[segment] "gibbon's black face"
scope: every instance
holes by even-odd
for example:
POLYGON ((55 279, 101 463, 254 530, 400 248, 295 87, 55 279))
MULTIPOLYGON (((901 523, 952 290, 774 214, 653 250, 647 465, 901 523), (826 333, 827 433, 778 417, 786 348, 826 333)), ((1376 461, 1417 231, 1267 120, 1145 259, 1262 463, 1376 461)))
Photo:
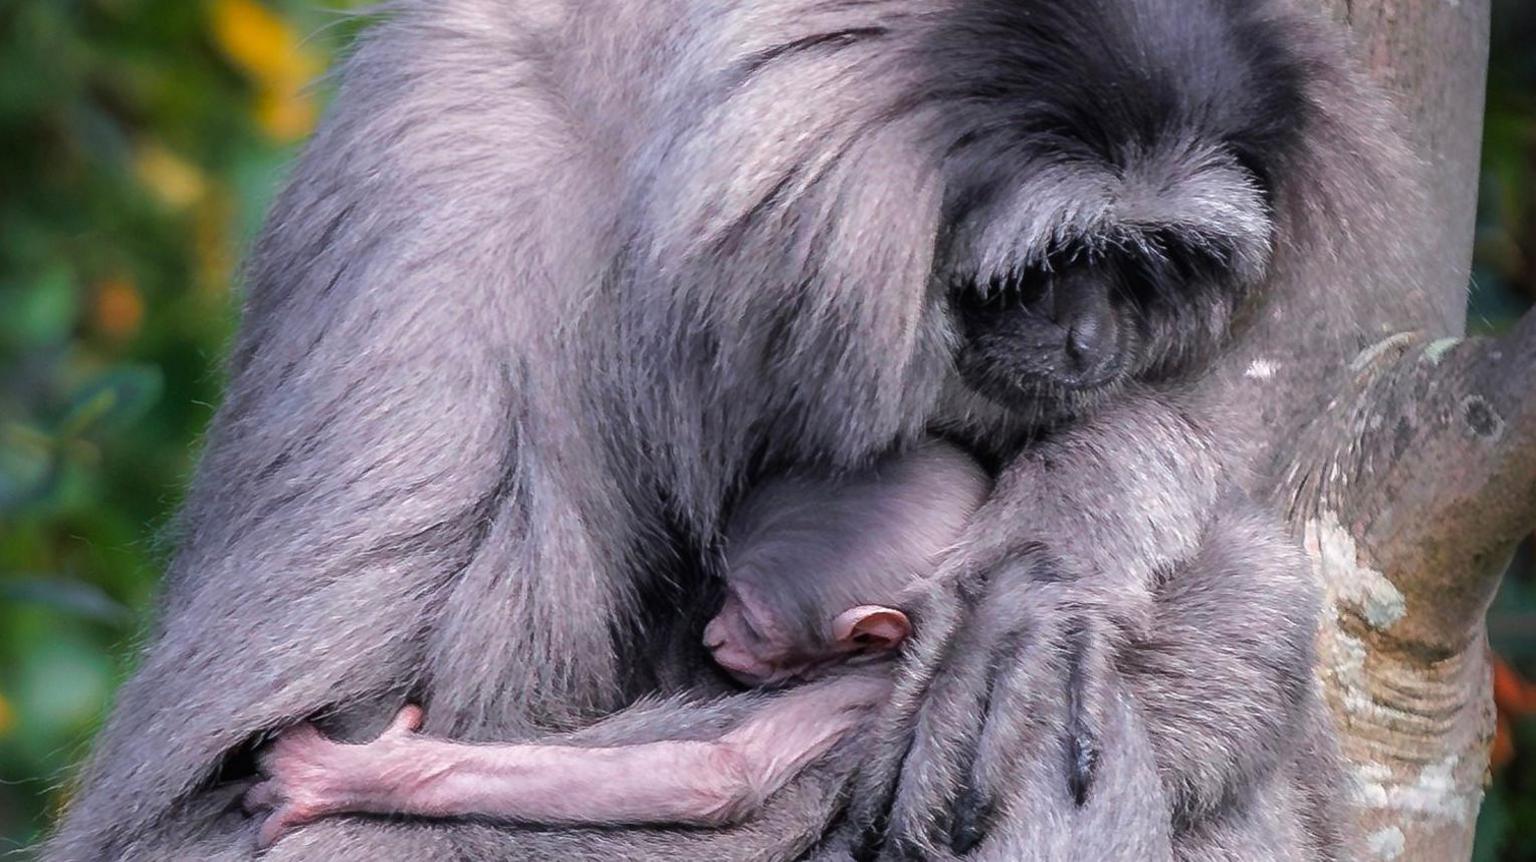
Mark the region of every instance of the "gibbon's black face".
POLYGON ((1126 292, 1120 267, 1102 264, 1072 265, 1054 272, 1036 271, 992 280, 984 289, 967 290, 958 297, 963 340, 957 364, 968 385, 980 392, 1003 403, 1052 391, 1090 393, 1112 384, 1126 374, 1137 337, 1133 320, 1120 320, 1120 296, 1126 292))
POLYGON ((960 279, 953 298, 962 339, 955 363, 965 385, 996 403, 1047 422, 1086 412, 1130 381, 1155 382, 1173 377, 1220 346, 1240 305, 1250 292, 1248 280, 1228 271, 1223 261, 1206 253, 1167 247, 1152 255, 1122 250, 1064 258, 984 280, 960 279))

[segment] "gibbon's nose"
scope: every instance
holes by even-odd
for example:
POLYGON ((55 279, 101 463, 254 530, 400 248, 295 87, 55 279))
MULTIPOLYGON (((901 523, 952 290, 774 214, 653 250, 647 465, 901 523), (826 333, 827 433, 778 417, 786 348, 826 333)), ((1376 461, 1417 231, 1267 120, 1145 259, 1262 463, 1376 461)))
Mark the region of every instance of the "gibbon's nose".
POLYGON ((1063 347, 1068 366, 1082 385, 1097 385, 1109 377, 1118 360, 1119 347, 1115 321, 1112 313, 1091 313, 1078 316, 1068 324, 1063 347))
POLYGON ((1064 273, 1055 289, 1054 320, 1061 333, 1059 347, 1063 356, 1067 376, 1074 378, 1077 385, 1096 385, 1108 377, 1118 358, 1118 335, 1114 310, 1109 295, 1110 286, 1102 274, 1090 270, 1064 273))
POLYGON ((728 638, 723 621, 718 616, 710 620, 703 632, 703 645, 711 651, 724 645, 728 638))
POLYGON ((1110 328, 1103 319, 1093 316, 1089 316, 1072 322, 1067 334, 1066 349, 1069 355, 1080 367, 1093 364, 1094 359, 1106 352, 1107 345, 1104 333, 1110 328))

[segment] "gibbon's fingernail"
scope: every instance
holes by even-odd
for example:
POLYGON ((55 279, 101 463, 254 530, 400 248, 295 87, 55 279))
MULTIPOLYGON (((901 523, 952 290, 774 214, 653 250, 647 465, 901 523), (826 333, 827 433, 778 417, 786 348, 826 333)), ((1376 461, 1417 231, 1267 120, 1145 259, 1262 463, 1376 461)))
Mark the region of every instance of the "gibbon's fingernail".
POLYGON ((1088 629, 1085 621, 1080 618, 1074 620, 1067 683, 1067 752, 1069 784, 1075 803, 1080 807, 1086 803, 1094 781, 1099 760, 1099 749, 1096 737, 1088 720, 1084 698, 1087 681, 1083 667, 1088 649, 1088 629))
POLYGON ((1073 735, 1069 740, 1069 783, 1075 804, 1080 807, 1086 804, 1095 779, 1099 756, 1097 747, 1090 736, 1073 735))

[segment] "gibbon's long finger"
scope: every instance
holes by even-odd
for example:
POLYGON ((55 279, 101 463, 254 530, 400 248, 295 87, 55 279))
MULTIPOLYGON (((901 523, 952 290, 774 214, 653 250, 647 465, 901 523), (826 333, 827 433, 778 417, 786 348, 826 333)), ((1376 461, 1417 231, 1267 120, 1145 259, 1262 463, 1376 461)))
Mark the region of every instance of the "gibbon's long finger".
MULTIPOLYGON (((1034 579, 1048 557, 1034 548, 994 566, 974 581, 977 595, 967 602, 969 614, 937 657, 931 684, 919 708, 912 742, 900 767, 886 829, 887 849, 899 859, 914 852, 933 854, 938 848, 971 849, 984 838, 994 803, 972 779, 995 709, 1001 670, 1049 665, 1049 654, 1031 647, 1051 643, 1050 624, 1055 615, 1043 610, 1034 579), (959 814, 964 805, 978 805, 959 814)), ((1001 722, 991 733, 1007 737, 1017 729, 1001 722)))
MULTIPOLYGON (((881 859, 934 858, 947 843, 947 815, 951 811, 962 780, 961 765, 974 755, 975 741, 986 706, 987 675, 985 665, 953 661, 940 668, 916 716, 912 739, 897 769, 890 808, 885 817, 886 827, 876 842, 883 847, 881 859)), ((963 645, 955 655, 963 654, 963 645)))
POLYGON ((241 796, 242 809, 249 815, 255 815, 276 808, 281 802, 283 798, 280 783, 273 779, 268 779, 255 784, 241 796))
POLYGON ((289 832, 316 819, 316 814, 301 807, 291 804, 281 806, 273 811, 262 823, 258 832, 257 841, 258 849, 264 850, 276 843, 289 832))
POLYGON ((1074 599, 1063 561, 1047 551, 1038 551, 1013 587, 1013 597, 983 603, 978 612, 995 618, 980 623, 977 630, 1004 632, 988 649, 989 678, 980 730, 964 767, 965 780, 954 799, 949 832, 950 847, 965 853, 981 840, 999 805, 999 797, 1021 755, 1061 765, 1063 788, 1080 807, 1085 802, 1095 780, 1102 747, 1096 692, 1107 668, 1104 629, 1092 612, 1092 602, 1074 599))
POLYGON ((384 734, 409 734, 420 730, 425 718, 425 712, 421 706, 413 704, 408 704, 401 708, 386 730, 384 734))
POLYGON ((869 735, 872 743, 854 778, 848 814, 832 845, 842 842, 857 859, 872 859, 879 853, 901 777, 903 764, 920 737, 916 731, 930 697, 934 671, 947 663, 944 656, 957 647, 958 634, 972 615, 982 593, 958 577, 937 577, 930 591, 918 596, 916 636, 908 644, 889 701, 879 713, 869 735))

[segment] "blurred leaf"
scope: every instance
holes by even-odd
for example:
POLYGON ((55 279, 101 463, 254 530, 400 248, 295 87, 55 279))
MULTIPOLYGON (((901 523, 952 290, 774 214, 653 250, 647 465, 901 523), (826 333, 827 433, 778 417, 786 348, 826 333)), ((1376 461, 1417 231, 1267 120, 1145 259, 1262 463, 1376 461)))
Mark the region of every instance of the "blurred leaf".
POLYGON ((1477 840, 1472 862, 1497 862, 1501 857, 1500 850, 1505 843, 1510 829, 1510 821, 1509 812, 1502 793, 1495 790, 1486 795, 1479 816, 1476 828, 1477 840))
POLYGON ((71 333, 78 314, 78 299, 73 274, 66 264, 58 263, 51 266, 29 281, 9 285, 0 289, 0 306, 6 310, 0 317, 0 336, 6 342, 23 348, 54 344, 65 341, 71 333))
POLYGON ((88 157, 98 165, 116 172, 125 172, 132 166, 134 149, 127 134, 117 117, 99 105, 86 102, 72 104, 68 111, 68 140, 71 148, 88 157))
POLYGON ((77 580, 35 577, 0 582, 0 601, 35 604, 72 616, 121 627, 132 621, 132 613, 128 608, 113 599, 97 586, 77 580))
POLYGON ((50 439, 37 430, 14 423, 0 424, 0 513, 16 509, 42 495, 54 476, 56 466, 54 450, 50 439))
POLYGON ((120 430, 137 420, 159 399, 163 386, 163 376, 157 367, 139 364, 119 366, 95 378, 76 391, 60 425, 61 434, 71 437, 120 430))
POLYGON ((105 700, 112 677, 110 664, 103 654, 75 631, 60 630, 57 636, 41 644, 25 656, 17 674, 13 703, 17 706, 18 730, 38 742, 57 741, 62 730, 91 723, 105 700))

